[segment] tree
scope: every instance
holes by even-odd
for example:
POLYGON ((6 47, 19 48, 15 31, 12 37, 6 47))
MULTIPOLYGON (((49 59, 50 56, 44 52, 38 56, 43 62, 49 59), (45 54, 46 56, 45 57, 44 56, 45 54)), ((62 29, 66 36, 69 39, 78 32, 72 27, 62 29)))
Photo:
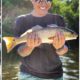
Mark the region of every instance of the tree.
POLYGON ((78 33, 79 33, 79 0, 53 0, 53 4, 52 13, 56 13, 61 15, 64 16, 65 19, 68 24, 68 27, 74 30, 78 33))

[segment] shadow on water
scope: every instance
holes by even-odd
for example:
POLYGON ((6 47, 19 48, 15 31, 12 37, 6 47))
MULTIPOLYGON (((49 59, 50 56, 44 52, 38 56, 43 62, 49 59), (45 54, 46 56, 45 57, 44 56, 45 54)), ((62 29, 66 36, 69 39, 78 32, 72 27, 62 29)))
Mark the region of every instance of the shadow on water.
MULTIPOLYGON (((64 76, 64 80, 79 80, 79 62, 78 64, 79 60, 78 62, 79 58, 79 53, 78 55, 79 52, 78 47, 74 47, 76 48, 69 49, 68 53, 65 55, 60 57, 63 64, 63 68, 64 72, 63 74, 64 76)), ((18 76, 17 78, 19 70, 19 61, 20 57, 19 59, 18 54, 17 56, 14 49, 14 53, 13 50, 10 54, 6 54, 6 47, 4 47, 5 45, 3 41, 3 48, 4 46, 3 51, 4 52, 3 59, 3 80, 18 80, 18 76)))

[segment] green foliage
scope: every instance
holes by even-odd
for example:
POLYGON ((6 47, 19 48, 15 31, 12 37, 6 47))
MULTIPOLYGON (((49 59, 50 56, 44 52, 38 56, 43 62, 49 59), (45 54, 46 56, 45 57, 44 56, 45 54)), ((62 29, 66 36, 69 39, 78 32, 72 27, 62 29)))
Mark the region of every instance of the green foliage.
POLYGON ((10 28, 13 28, 9 25, 13 25, 12 24, 11 20, 12 21, 10 18, 6 17, 3 22, 3 28, 4 26, 3 30, 4 28, 3 32, 3 36, 6 35, 4 36, 9 36, 13 33, 11 31, 13 30, 10 28))
POLYGON ((13 35, 13 32, 12 31, 16 17, 22 14, 25 14, 31 11, 32 10, 32 6, 29 0, 22 0, 24 1, 20 0, 3 0, 3 15, 2 13, 3 17, 3 24, 2 22, 3 29, 3 33, 2 31, 3 36, 9 36, 13 35), (26 9, 26 7, 27 7, 27 8, 26 9))
POLYGON ((68 27, 74 30, 78 33, 79 33, 79 0, 53 0, 53 8, 52 12, 55 13, 59 14, 63 16, 64 16, 64 17, 68 24, 68 27))
POLYGON ((14 5, 22 3, 22 0, 4 0, 2 1, 3 5, 8 6, 14 5))
MULTIPOLYGON (((30 0, 3 0, 2 4, 3 6, 3 15, 2 13, 3 16, 2 23, 3 21, 2 26, 2 33, 3 35, 1 36, 13 36, 13 30, 14 24, 16 17, 20 15, 29 13, 32 9, 32 3, 31 5, 30 0)), ((15 50, 14 49, 9 53, 12 53, 8 55, 6 49, 6 47, 4 41, 3 41, 2 45, 3 44, 2 48, 3 50, 2 49, 3 53, 3 61, 10 61, 15 60, 14 62, 17 60, 15 59, 19 59, 19 55, 18 57, 17 54, 15 50)))

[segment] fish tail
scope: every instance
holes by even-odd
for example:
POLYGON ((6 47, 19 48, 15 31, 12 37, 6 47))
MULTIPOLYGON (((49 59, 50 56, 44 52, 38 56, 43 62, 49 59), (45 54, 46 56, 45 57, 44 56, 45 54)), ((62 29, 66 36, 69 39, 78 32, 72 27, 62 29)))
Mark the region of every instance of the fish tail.
POLYGON ((17 38, 13 37, 3 37, 3 39, 5 42, 7 50, 7 54, 8 53, 14 48, 16 43, 15 40, 17 38))

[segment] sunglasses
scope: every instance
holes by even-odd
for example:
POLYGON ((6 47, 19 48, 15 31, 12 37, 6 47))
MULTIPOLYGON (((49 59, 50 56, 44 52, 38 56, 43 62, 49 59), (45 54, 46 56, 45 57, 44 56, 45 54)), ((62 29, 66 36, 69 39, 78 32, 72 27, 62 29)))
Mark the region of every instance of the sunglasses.
MULTIPOLYGON (((34 0, 37 1, 42 2, 42 0, 34 0)), ((46 0, 48 3, 48 1, 52 2, 52 0, 46 0)))

